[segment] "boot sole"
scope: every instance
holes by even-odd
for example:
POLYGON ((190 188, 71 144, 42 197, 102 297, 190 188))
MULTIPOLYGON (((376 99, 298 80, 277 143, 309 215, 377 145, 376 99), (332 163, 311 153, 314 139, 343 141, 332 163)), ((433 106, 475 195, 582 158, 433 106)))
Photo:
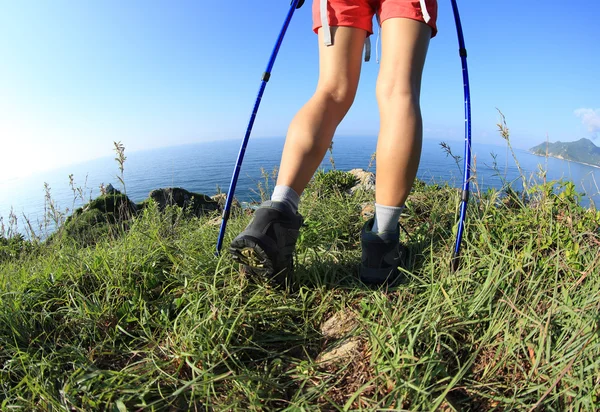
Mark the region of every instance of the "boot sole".
POLYGON ((274 272, 273 263, 266 253, 256 241, 246 238, 241 238, 236 241, 237 245, 232 245, 229 249, 232 256, 233 260, 239 263, 243 266, 245 270, 253 274, 264 276, 272 276, 274 272))
POLYGON ((289 287, 291 279, 292 269, 293 268, 289 267, 276 271, 272 260, 261 246, 252 238, 244 237, 236 239, 235 243, 230 246, 229 250, 232 256, 233 260, 239 263, 241 267, 241 272, 249 274, 253 277, 263 277, 280 287, 289 287))

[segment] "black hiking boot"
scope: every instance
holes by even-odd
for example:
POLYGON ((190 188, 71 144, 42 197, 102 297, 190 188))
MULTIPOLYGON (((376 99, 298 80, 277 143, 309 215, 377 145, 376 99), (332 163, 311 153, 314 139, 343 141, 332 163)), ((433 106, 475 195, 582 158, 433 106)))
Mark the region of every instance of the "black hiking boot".
POLYGON ((233 240, 229 248, 234 260, 238 261, 247 271, 253 274, 266 276, 281 285, 287 285, 288 278, 293 269, 293 254, 300 227, 303 223, 303 217, 298 213, 294 213, 285 203, 274 201, 267 201, 262 203, 256 211, 252 220, 242 233, 233 240))
POLYGON ((399 223, 394 232, 389 232, 375 233, 371 231, 375 219, 371 219, 365 223, 361 232, 361 239, 362 255, 360 271, 360 278, 363 283, 378 285, 386 284, 391 286, 397 283, 400 279, 398 267, 404 265, 408 249, 399 242, 399 223))

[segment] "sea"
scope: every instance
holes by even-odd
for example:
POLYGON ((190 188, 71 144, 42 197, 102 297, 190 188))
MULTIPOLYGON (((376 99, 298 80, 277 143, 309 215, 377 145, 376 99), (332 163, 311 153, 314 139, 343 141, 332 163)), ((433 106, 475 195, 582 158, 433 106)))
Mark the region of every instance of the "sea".
MULTIPOLYGON (((179 187, 211 196, 228 190, 240 148, 241 140, 224 140, 127 153, 125 148, 124 178, 126 193, 135 202, 143 201, 154 188, 179 187)), ((34 228, 41 228, 49 205, 47 195, 51 196, 54 206, 67 214, 100 194, 100 185, 110 184, 123 192, 119 167, 113 155, 26 177, 0 181, 0 215, 7 228, 11 214, 17 218, 17 226, 23 233, 26 217, 34 228)), ((581 204, 586 207, 600 206, 600 168, 559 159, 535 156, 524 150, 514 150, 523 174, 531 184, 542 181, 540 171, 546 171, 547 180, 562 179, 572 181, 582 195, 581 204)), ((236 198, 243 202, 260 201, 259 184, 264 188, 272 189, 275 180, 265 181, 265 174, 272 176, 279 164, 285 138, 275 138, 250 138, 244 157, 235 193, 236 198)), ((500 188, 506 182, 512 182, 517 190, 521 189, 521 175, 512 154, 506 146, 474 143, 472 145, 472 161, 479 190, 484 191, 490 188, 500 188)), ((429 183, 448 184, 457 187, 462 187, 464 141, 447 141, 454 155, 462 157, 459 163, 442 149, 439 140, 425 139, 417 178, 429 183)), ((326 169, 348 170, 358 168, 375 171, 373 157, 376 147, 376 136, 342 137, 334 138, 333 150, 327 153, 320 167, 326 169)))

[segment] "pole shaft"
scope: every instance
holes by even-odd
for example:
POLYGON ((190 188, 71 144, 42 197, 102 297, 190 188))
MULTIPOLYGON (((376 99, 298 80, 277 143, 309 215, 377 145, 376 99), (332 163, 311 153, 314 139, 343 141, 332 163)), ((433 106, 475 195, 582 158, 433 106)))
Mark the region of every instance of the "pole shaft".
POLYGON ((278 53, 294 13, 297 7, 299 0, 293 0, 268 62, 266 70, 263 74, 257 98, 254 105, 243 141, 242 142, 232 177, 230 186, 227 193, 225 206, 223 212, 221 226, 217 240, 216 253, 218 255, 221 249, 233 199, 235 190, 241 169, 242 164, 246 149, 261 101, 278 53))
POLYGON ((459 46, 459 54, 461 58, 462 72, 464 92, 465 128, 464 172, 464 177, 460 208, 460 213, 455 244, 452 261, 452 267, 455 271, 458 267, 458 261, 464 230, 469 194, 469 188, 471 176, 471 105, 469 79, 467 61, 467 54, 460 17, 456 0, 451 0, 454 16, 459 46))

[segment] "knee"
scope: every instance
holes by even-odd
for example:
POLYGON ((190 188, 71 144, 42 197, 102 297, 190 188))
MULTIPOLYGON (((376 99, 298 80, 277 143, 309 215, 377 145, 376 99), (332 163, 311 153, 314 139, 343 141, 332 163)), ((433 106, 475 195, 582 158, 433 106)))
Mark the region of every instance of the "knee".
POLYGON ((344 114, 349 110, 353 103, 356 93, 356 88, 348 84, 341 82, 333 84, 322 84, 317 87, 316 95, 321 99, 323 99, 329 107, 333 108, 344 114))
POLYGON ((399 80, 395 79, 391 80, 379 78, 377 82, 376 87, 376 96, 379 104, 382 105, 388 105, 386 104, 417 106, 419 105, 420 91, 420 85, 415 82, 413 82, 406 80, 399 80))

